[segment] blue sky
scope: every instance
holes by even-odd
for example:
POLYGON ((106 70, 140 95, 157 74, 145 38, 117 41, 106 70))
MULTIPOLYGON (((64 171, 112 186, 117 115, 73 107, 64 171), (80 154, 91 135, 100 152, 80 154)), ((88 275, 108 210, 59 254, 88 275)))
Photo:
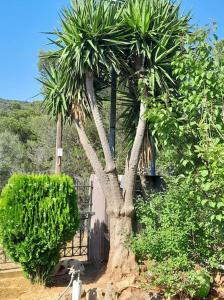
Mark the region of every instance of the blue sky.
MULTIPOLYGON (((38 59, 38 53, 40 49, 46 49, 47 40, 46 36, 40 32, 50 31, 58 26, 58 13, 61 8, 69 3, 69 0, 10 0, 12 1, 1 0, 0 13, 0 23, 1 35, 0 46, 0 98, 11 99, 15 99, 29 101, 40 98, 40 96, 36 96, 39 92, 39 84, 35 79, 38 75, 37 65, 38 59)), ((182 0, 182 6, 185 11, 192 10, 193 18, 193 22, 202 25, 212 23, 215 19, 218 23, 219 27, 218 33, 220 38, 224 38, 224 0, 182 0)))

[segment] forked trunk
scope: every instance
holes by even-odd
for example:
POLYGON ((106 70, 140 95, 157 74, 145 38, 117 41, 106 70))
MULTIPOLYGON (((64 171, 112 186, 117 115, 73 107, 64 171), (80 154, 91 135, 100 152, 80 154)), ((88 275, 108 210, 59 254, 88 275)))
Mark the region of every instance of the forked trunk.
POLYGON ((96 152, 92 146, 87 136, 84 128, 81 121, 77 119, 73 119, 79 136, 80 141, 88 159, 92 167, 94 172, 96 175, 98 179, 103 192, 106 200, 108 202, 109 200, 108 195, 111 195, 110 184, 107 176, 103 169, 101 164, 97 156, 96 152))
POLYGON ((94 77, 93 72, 86 72, 86 88, 91 110, 93 117, 97 130, 101 143, 104 154, 106 165, 105 171, 108 177, 110 185, 111 191, 112 191, 111 198, 112 201, 108 204, 107 210, 109 214, 113 214, 119 217, 119 212, 123 205, 123 199, 118 179, 116 167, 112 153, 110 147, 106 132, 104 128, 102 118, 98 106, 95 93, 94 86, 94 77))
MULTIPOLYGON (((107 273, 109 277, 118 280, 123 277, 129 276, 135 274, 137 269, 134 255, 127 246, 126 240, 127 236, 132 233, 132 220, 131 216, 127 217, 120 214, 119 210, 117 214, 114 214, 114 210, 107 209, 109 224, 108 224, 110 235, 110 250, 109 259, 107 267, 107 273)), ((120 194, 117 194, 117 190, 109 188, 112 184, 108 185, 108 178, 106 174, 102 168, 99 160, 97 157, 96 153, 92 147, 85 132, 85 130, 82 124, 79 120, 74 120, 79 137, 82 145, 97 177, 102 188, 107 201, 107 207, 111 206, 113 202, 116 197, 120 197, 120 194)), ((116 204, 119 201, 115 201, 116 204)))
POLYGON ((86 72, 86 89, 91 109, 92 114, 101 143, 104 154, 106 165, 105 171, 103 168, 94 150, 89 141, 82 124, 79 120, 75 120, 76 127, 83 147, 102 188, 107 201, 107 212, 109 221, 110 243, 110 248, 109 259, 107 267, 107 273, 109 277, 113 278, 113 281, 117 281, 123 277, 129 277, 135 275, 137 272, 137 266, 135 261, 135 257, 128 247, 126 240, 129 235, 132 234, 132 218, 134 209, 133 204, 133 197, 134 183, 138 162, 140 152, 143 138, 143 134, 145 129, 145 122, 143 119, 144 109, 144 105, 141 105, 141 109, 139 121, 136 132, 136 135, 126 175, 126 190, 123 196, 120 187, 115 163, 100 113, 96 99, 93 81, 94 77, 92 72, 86 72))

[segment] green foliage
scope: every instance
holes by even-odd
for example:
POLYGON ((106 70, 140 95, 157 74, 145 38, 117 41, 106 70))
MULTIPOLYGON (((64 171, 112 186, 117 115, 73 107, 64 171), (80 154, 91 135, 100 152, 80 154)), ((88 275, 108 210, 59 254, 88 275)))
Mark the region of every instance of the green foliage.
POLYGON ((38 111, 37 109, 38 105, 37 102, 30 103, 26 102, 18 101, 14 101, 0 100, 0 132, 9 131, 18 136, 19 138, 22 143, 26 143, 27 140, 32 138, 33 136, 32 130, 30 129, 29 124, 29 117, 37 115, 38 111))
POLYGON ((121 50, 119 46, 125 44, 126 33, 122 30, 121 25, 122 21, 120 17, 121 13, 120 6, 120 2, 118 1, 112 3, 109 1, 84 0, 81 4, 75 1, 72 2, 72 7, 63 10, 61 19, 62 31, 60 32, 56 32, 57 38, 55 43, 59 48, 60 61, 63 65, 64 69, 67 73, 72 72, 82 78, 89 69, 99 75, 105 67, 110 73, 111 65, 114 65, 115 69, 119 62, 116 52, 121 54, 121 50))
POLYGON ((148 99, 149 106, 146 117, 150 124, 151 129, 158 142, 158 146, 166 155, 166 161, 172 160, 172 165, 168 163, 167 168, 168 172, 176 174, 191 172, 199 165, 205 165, 209 156, 205 157, 207 151, 212 150, 215 143, 219 148, 223 143, 224 136, 223 107, 223 92, 224 88, 223 71, 224 66, 218 61, 213 45, 217 41, 209 39, 209 33, 205 31, 198 31, 188 37, 184 46, 184 52, 179 52, 174 60, 172 64, 173 72, 180 83, 179 89, 175 92, 171 91, 168 97, 165 93, 158 102, 148 99))
POLYGON ((121 6, 119 1, 113 2, 106 1, 84 0, 81 4, 75 1, 72 2, 70 7, 63 9, 61 16, 61 30, 52 32, 56 39, 53 43, 57 46, 57 50, 53 53, 49 59, 53 57, 57 59, 57 67, 48 68, 45 72, 47 76, 39 81, 43 82, 44 102, 48 113, 54 116, 61 112, 64 119, 67 117, 71 120, 80 118, 83 122, 84 116, 90 116, 90 110, 88 98, 85 89, 85 77, 87 72, 92 71, 95 75, 100 77, 100 81, 95 80, 95 84, 100 86, 100 91, 108 87, 108 82, 104 87, 104 77, 109 78, 108 73, 113 65, 118 71, 119 57, 118 53, 122 54, 121 50, 118 45, 124 45, 125 34, 120 25, 121 6))
POLYGON ((59 110, 64 115, 72 115, 71 104, 75 110, 81 110, 85 113, 89 113, 88 101, 85 89, 85 76, 88 71, 93 71, 95 78, 95 87, 100 86, 100 90, 104 90, 110 86, 110 73, 112 65, 118 74, 118 86, 122 89, 121 104, 124 108, 124 124, 126 131, 133 141, 133 137, 139 117, 140 103, 138 88, 139 71, 145 69, 148 76, 146 81, 150 83, 149 94, 155 96, 163 90, 175 85, 171 72, 171 62, 173 57, 180 48, 183 35, 187 34, 189 17, 179 13, 179 5, 174 5, 172 1, 151 1, 143 0, 113 1, 105 1, 85 0, 80 4, 74 1, 70 7, 63 10, 61 16, 61 30, 53 32, 57 49, 51 56, 58 57, 58 67, 50 71, 47 77, 43 82, 45 92, 45 101, 48 112, 56 116, 59 110))
POLYGON ((174 257, 166 259, 168 260, 159 263, 151 260, 148 266, 149 271, 146 275, 151 283, 151 287, 155 285, 161 287, 166 291, 165 293, 167 296, 174 295, 177 293, 186 294, 190 295, 192 297, 196 296, 196 297, 201 299, 206 297, 209 293, 212 280, 212 278, 208 272, 208 271, 202 268, 193 266, 187 261, 183 258, 172 258, 174 257))
MULTIPOLYGON (((9 178, 14 172, 21 173, 53 173, 55 165, 55 145, 56 127, 55 120, 50 120, 46 113, 41 110, 42 102, 40 101, 30 103, 19 101, 0 100, 0 183, 0 189, 3 187, 9 178), (27 132, 27 128, 30 130, 25 142, 23 138, 25 132, 27 132), (20 114, 25 117, 19 118, 20 114), (16 127, 11 125, 17 123, 16 127)), ((91 167, 82 148, 74 125, 66 123, 63 127, 63 145, 64 153, 62 163, 62 169, 63 173, 85 179, 89 178, 92 171, 91 167)), ((117 151, 118 170, 121 175, 124 169, 126 154, 123 148, 123 143, 124 135, 122 125, 119 119, 117 126, 118 130, 117 135, 117 151)), ((99 157, 103 157, 98 136, 92 120, 87 119, 85 123, 87 133, 89 138, 97 152, 99 157)), ((108 128, 108 120, 109 106, 107 101, 102 107, 102 113, 105 124, 108 128)))
MULTIPOLYGON (((169 63, 177 50, 180 50, 181 38, 186 35, 188 29, 189 15, 186 16, 179 13, 180 5, 175 4, 171 1, 155 0, 150 1, 142 0, 127 0, 124 6, 123 17, 125 26, 129 34, 127 37, 128 47, 130 52, 130 56, 134 56, 136 55, 141 56, 145 59, 144 66, 154 79, 156 81, 161 75, 168 80, 172 81, 171 76, 169 63), (156 75, 157 71, 160 76, 156 75)), ((163 85, 162 80, 159 85, 163 85)))
POLYGON ((49 69, 45 69, 45 78, 39 79, 43 86, 44 103, 43 104, 46 111, 57 119, 58 116, 61 112, 62 116, 62 119, 65 120, 67 113, 68 110, 69 112, 68 102, 66 102, 65 96, 62 92, 66 84, 66 79, 63 75, 63 74, 59 69, 51 66, 47 68, 49 69))
POLYGON ((223 262, 224 256, 223 250, 224 232, 224 227, 223 223, 212 219, 211 216, 214 212, 209 206, 205 207, 201 201, 199 195, 203 195, 203 191, 199 192, 193 178, 182 178, 172 179, 165 192, 150 196, 147 203, 140 201, 137 206, 137 211, 140 221, 143 226, 142 231, 132 239, 131 245, 139 260, 147 260, 150 262, 149 271, 151 285, 159 285, 169 294, 174 295, 179 292, 184 292, 192 296, 197 294, 200 289, 204 287, 203 282, 209 276, 209 271, 218 266, 223 262), (202 274, 206 274, 205 278, 202 274))
POLYGON ((39 51, 38 60, 38 69, 40 73, 41 77, 41 78, 45 78, 46 74, 46 68, 48 71, 50 67, 54 65, 56 68, 56 62, 53 55, 53 51, 45 51, 41 50, 39 51))
POLYGON ((150 196, 148 204, 140 202, 138 209, 139 217, 144 229, 132 240, 132 246, 139 259, 146 259, 154 265, 151 270, 151 283, 161 286, 165 289, 167 293, 173 295, 180 292, 184 292, 190 295, 205 296, 209 289, 209 277, 214 269, 223 264, 224 258, 224 215, 223 211, 224 203, 224 133, 223 110, 224 74, 223 66, 215 50, 216 40, 209 38, 209 32, 199 31, 188 37, 182 51, 178 53, 172 64, 173 72, 179 82, 179 87, 177 91, 170 90, 169 95, 163 94, 158 101, 151 98, 145 99, 148 105, 146 116, 154 135, 157 140, 159 149, 166 160, 165 169, 167 173, 176 175, 173 179, 167 180, 167 190, 157 195, 150 196))
POLYGON ((172 73, 172 68, 171 64, 176 53, 180 50, 183 37, 187 34, 189 17, 190 16, 180 15, 179 10, 179 5, 175 5, 170 1, 164 1, 128 0, 125 3, 122 15, 124 22, 124 27, 128 33, 127 38, 127 46, 125 59, 128 63, 128 68, 122 71, 122 86, 123 90, 120 96, 120 103, 123 108, 122 119, 129 145, 132 145, 136 131, 136 127, 138 122, 141 101, 145 97, 141 97, 147 93, 149 97, 156 101, 162 93, 168 92, 168 90, 178 86, 172 73), (140 86, 139 84, 139 70, 142 73, 140 86))
MULTIPOLYGON (((224 203, 222 196, 216 198, 216 203, 215 207, 206 204, 201 199, 205 197, 203 189, 199 189, 195 182, 195 178, 188 177, 172 179, 168 186, 167 191, 149 197, 149 202, 145 203, 141 202, 138 205, 138 213, 140 220, 144 227, 144 234, 138 234, 134 249, 136 253, 141 259, 145 259, 144 255, 160 262, 169 257, 187 257, 187 259, 192 261, 196 264, 201 264, 209 269, 216 267, 222 263, 224 257, 224 253, 222 247, 224 240, 224 224, 212 215, 218 215, 217 205, 220 209, 223 205, 217 203, 224 203), (141 242, 137 239, 140 238, 141 242)), ((211 190, 211 195, 214 193, 211 190)))
POLYGON ((14 134, 9 131, 3 131, 5 132, 0 132, 0 161, 1 159, 0 168, 0 190, 6 182, 9 177, 15 172, 21 172, 25 170, 27 161, 26 158, 26 150, 22 142, 20 141, 19 136, 14 134))
POLYGON ((13 175, 8 182, 2 191, 0 201, 0 233, 1 243, 9 256, 16 262, 20 263, 26 275, 34 282, 46 282, 50 273, 58 262, 60 257, 60 249, 64 244, 72 238, 79 225, 79 217, 73 181, 71 178, 65 175, 58 176, 54 175, 50 176, 44 175, 13 175))
MULTIPOLYGON (((0 190, 14 172, 21 173, 50 173, 54 172, 55 161, 55 147, 56 125, 54 120, 50 120, 46 113, 41 110, 42 101, 31 102, 31 103, 19 101, 0 100, 0 162, 0 190), (26 139, 22 138, 26 136, 26 139)), ((74 125, 70 125, 66 123, 63 129, 63 143, 64 153, 62 167, 62 172, 72 176, 76 176, 87 179, 91 173, 91 167, 85 156, 79 141, 74 125), (79 164, 76 163, 78 159, 79 164)), ((99 153, 99 144, 96 129, 93 127, 91 119, 86 122, 88 136, 94 143, 95 148, 99 153)), ((105 112, 105 119, 108 117, 105 112)))

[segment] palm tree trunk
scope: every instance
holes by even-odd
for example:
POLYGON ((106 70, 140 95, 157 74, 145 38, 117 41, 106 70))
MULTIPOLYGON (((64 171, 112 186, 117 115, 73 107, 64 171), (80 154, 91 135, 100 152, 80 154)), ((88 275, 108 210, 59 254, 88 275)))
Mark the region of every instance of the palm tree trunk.
POLYGON ((61 113, 59 113, 57 118, 56 133, 56 153, 55 168, 55 172, 56 174, 60 174, 61 173, 62 163, 62 158, 61 154, 59 157, 58 149, 62 149, 62 132, 63 130, 62 117, 61 113))
POLYGON ((107 137, 97 103, 95 93, 93 82, 94 81, 94 77, 92 72, 86 72, 86 87, 87 93, 91 108, 92 113, 97 130, 100 139, 104 154, 106 163, 106 167, 105 171, 108 176, 112 192, 111 197, 111 203, 110 207, 111 209, 111 213, 118 215, 120 214, 120 211, 123 205, 123 199, 119 183, 115 163, 111 151, 107 137))
MULTIPOLYGON (((125 183, 125 187, 123 193, 125 200, 124 205, 122 209, 122 213, 127 216, 134 214, 134 209, 133 200, 135 188, 136 179, 138 164, 145 132, 146 126, 146 122, 144 119, 145 109, 145 105, 141 102, 140 107, 139 118, 134 141, 131 151, 130 158, 131 159, 127 159, 125 170, 125 177, 124 179, 125 183)), ((135 66, 136 72, 143 71, 144 69, 144 64, 145 60, 144 56, 140 55, 136 57, 135 66)))
POLYGON ((110 278, 115 278, 118 280, 125 276, 131 276, 129 275, 135 276, 137 273, 137 267, 135 259, 135 256, 130 249, 126 245, 126 237, 133 233, 132 226, 132 217, 128 216, 120 216, 118 217, 114 216, 110 216, 109 220, 110 242, 110 249, 109 258, 107 266, 107 272, 110 278))
POLYGON ((152 135, 150 135, 150 139, 151 153, 152 154, 150 168, 150 174, 151 176, 155 176, 156 174, 156 148, 154 139, 152 135))
POLYGON ((116 194, 112 189, 111 191, 111 186, 109 183, 110 179, 107 175, 103 169, 94 149, 93 148, 87 136, 84 128, 82 124, 78 120, 74 120, 81 144, 87 156, 98 179, 105 196, 107 205, 107 211, 109 215, 109 220, 110 244, 110 249, 109 260, 107 266, 108 275, 112 278, 114 275, 117 278, 122 277, 125 275, 134 274, 136 271, 136 267, 135 258, 132 252, 125 245, 125 239, 126 235, 132 233, 132 218, 111 213, 110 209, 108 209, 112 205, 111 201, 116 194))
POLYGON ((93 86, 94 77, 92 72, 87 72, 86 75, 86 86, 88 98, 90 103, 91 109, 95 123, 98 133, 102 146, 106 162, 106 169, 107 173, 112 172, 116 169, 115 165, 109 145, 109 144, 106 133, 104 128, 102 119, 99 111, 97 102, 95 94, 94 85, 93 86))
POLYGON ((116 99, 117 81, 117 76, 116 72, 114 68, 112 68, 111 75, 111 99, 110 118, 110 127, 109 138, 110 148, 113 155, 113 157, 115 157, 115 153, 116 137, 116 99))
POLYGON ((135 188, 135 184, 139 159, 143 142, 146 125, 146 121, 144 120, 145 106, 142 102, 140 108, 139 120, 138 123, 135 137, 132 149, 131 150, 130 158, 128 162, 128 166, 126 167, 125 178, 125 189, 124 193, 125 201, 123 209, 123 214, 127 215, 132 215, 134 211, 133 200, 135 188))
POLYGON ((107 202, 107 213, 109 218, 110 246, 109 260, 107 266, 108 275, 111 276, 121 277, 131 272, 136 269, 135 257, 128 249, 125 245, 125 236, 132 233, 132 215, 127 215, 129 216, 122 215, 122 208, 124 204, 124 199, 120 187, 115 164, 110 148, 97 104, 93 84, 93 74, 89 71, 86 75, 86 88, 91 108, 92 113, 105 156, 106 164, 106 171, 110 184, 110 190, 107 195, 109 198, 107 202))
POLYGON ((117 270, 122 276, 126 271, 128 272, 136 267, 134 255, 125 247, 125 236, 132 233, 132 217, 134 209, 133 204, 133 194, 135 187, 135 179, 145 128, 145 122, 143 118, 143 115, 145 111, 145 105, 141 104, 140 116, 135 138, 130 158, 128 172, 125 177, 126 181, 125 206, 124 203, 124 198, 121 191, 116 170, 116 168, 102 120, 97 103, 93 83, 93 72, 86 72, 86 89, 94 120, 103 149, 106 163, 106 173, 110 183, 110 193, 107 205, 111 210, 109 212, 110 248, 110 252, 108 266, 109 273, 112 273, 117 270), (127 270, 123 270, 123 266, 127 266, 127 270))
POLYGON ((104 194, 106 200, 108 203, 108 195, 112 195, 111 194, 110 186, 107 174, 104 171, 95 151, 90 142, 87 136, 84 128, 82 124, 79 120, 76 119, 74 120, 80 141, 88 159, 93 169, 93 170, 97 177, 104 194))

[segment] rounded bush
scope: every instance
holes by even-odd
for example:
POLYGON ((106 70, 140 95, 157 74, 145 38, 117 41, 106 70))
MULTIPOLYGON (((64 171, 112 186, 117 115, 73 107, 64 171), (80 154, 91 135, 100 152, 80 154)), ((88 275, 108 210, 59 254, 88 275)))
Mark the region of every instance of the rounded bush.
POLYGON ((63 245, 73 237, 79 225, 79 216, 77 204, 77 198, 75 193, 73 181, 69 176, 63 175, 16 175, 11 177, 2 191, 0 199, 0 242, 7 253, 14 261, 20 263, 26 275, 34 282, 46 282, 51 272, 60 259, 60 250, 63 245))

